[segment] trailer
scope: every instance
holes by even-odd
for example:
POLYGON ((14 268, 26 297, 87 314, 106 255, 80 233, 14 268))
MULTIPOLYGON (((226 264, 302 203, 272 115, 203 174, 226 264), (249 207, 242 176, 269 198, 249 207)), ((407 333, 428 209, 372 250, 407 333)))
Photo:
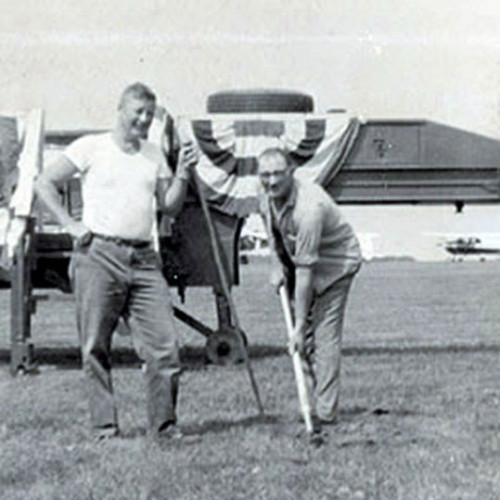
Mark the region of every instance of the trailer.
MULTIPOLYGON (((498 203, 500 199, 500 141, 428 120, 362 120, 337 113, 317 114, 312 111, 312 100, 300 94, 277 91, 223 92, 209 96, 206 114, 194 117, 184 117, 178 121, 180 130, 197 143, 202 153, 202 161, 198 168, 199 184, 190 186, 184 209, 167 231, 159 214, 158 239, 165 277, 182 298, 189 287, 212 287, 217 310, 218 326, 215 331, 181 308, 175 307, 175 316, 207 338, 206 349, 209 361, 222 364, 240 361, 244 355, 240 340, 248 341, 237 318, 229 289, 239 284, 239 237, 245 216, 255 208, 257 196, 255 158, 264 143, 293 145, 298 167, 297 174, 311 172, 339 204, 453 204, 459 212, 465 204, 498 203), (330 125, 333 130, 330 143, 326 144, 330 125)), ((9 257, 11 289, 11 373, 28 372, 36 369, 36 358, 31 337, 30 318, 35 309, 33 288, 56 287, 66 292, 71 292, 67 271, 72 248, 71 237, 55 227, 48 231, 51 221, 32 204, 32 184, 23 188, 26 200, 23 210, 11 210, 13 222, 21 218, 22 223, 9 257)), ((41 149, 56 151, 88 131, 43 132, 43 126, 36 125, 40 139, 32 149, 31 179, 41 167, 41 149)), ((81 198, 78 178, 65 185, 61 195, 68 210, 76 218, 81 216, 81 198)), ((172 133, 166 130, 166 137, 170 139, 170 151, 176 151, 172 133)), ((23 150, 30 145, 23 139, 23 150)))

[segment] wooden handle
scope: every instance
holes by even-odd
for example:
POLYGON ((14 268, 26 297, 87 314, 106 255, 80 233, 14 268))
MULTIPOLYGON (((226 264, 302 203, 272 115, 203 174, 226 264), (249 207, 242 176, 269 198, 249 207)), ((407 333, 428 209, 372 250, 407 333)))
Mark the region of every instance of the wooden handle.
MULTIPOLYGON (((302 360, 300 354, 295 350, 292 355, 293 366, 301 411, 303 415, 306 427, 307 433, 313 433, 314 429, 312 420, 311 411, 305 378, 302 365, 302 360)), ((295 336, 292 316, 289 298, 285 286, 282 285, 279 290, 281 302, 286 324, 288 337, 291 344, 294 345, 295 336)))

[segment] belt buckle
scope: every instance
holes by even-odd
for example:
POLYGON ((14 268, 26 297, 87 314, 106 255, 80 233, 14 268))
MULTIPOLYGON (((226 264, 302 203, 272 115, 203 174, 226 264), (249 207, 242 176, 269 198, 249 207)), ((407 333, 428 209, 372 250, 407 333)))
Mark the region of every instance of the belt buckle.
POLYGON ((135 249, 139 249, 146 248, 148 245, 149 247, 149 242, 143 240, 139 240, 135 239, 136 240, 124 240, 126 243, 127 244, 135 249))

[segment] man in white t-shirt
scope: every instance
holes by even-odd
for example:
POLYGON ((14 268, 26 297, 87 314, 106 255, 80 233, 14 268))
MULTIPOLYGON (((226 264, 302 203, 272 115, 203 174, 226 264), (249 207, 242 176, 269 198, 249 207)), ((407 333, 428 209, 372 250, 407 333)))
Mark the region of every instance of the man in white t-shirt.
POLYGON ((111 338, 121 316, 125 317, 130 325, 135 345, 144 361, 147 390, 148 430, 153 437, 179 438, 183 435, 176 426, 176 405, 179 377, 181 369, 169 291, 160 269, 158 256, 153 246, 154 200, 167 215, 175 215, 182 207, 191 171, 197 161, 197 151, 189 142, 181 150, 175 176, 171 171, 161 150, 146 139, 155 112, 156 98, 152 91, 140 82, 126 87, 119 101, 116 125, 111 132, 82 137, 71 144, 60 158, 46 168, 36 181, 37 195, 75 241, 70 273, 72 278, 77 312, 77 324, 81 344, 83 363, 89 386, 92 433, 99 440, 120 435, 112 385, 110 357, 111 338), (58 186, 76 174, 81 174, 83 213, 82 222, 72 219, 59 202, 58 186))

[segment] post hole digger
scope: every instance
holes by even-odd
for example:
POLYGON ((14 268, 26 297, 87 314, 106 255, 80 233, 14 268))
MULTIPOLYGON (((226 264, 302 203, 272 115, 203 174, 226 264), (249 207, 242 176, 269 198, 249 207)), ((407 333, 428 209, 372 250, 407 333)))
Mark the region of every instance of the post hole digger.
POLYGON ((248 373, 252 390, 255 397, 258 412, 260 417, 264 417, 264 411, 259 392, 251 365, 238 317, 237 313, 230 291, 227 275, 227 269, 223 260, 221 252, 219 239, 211 218, 208 205, 202 194, 198 178, 195 172, 194 181, 204 217, 209 231, 211 249, 215 260, 221 287, 227 299, 235 327, 236 337, 236 341, 239 351, 242 355, 245 366, 248 373))

